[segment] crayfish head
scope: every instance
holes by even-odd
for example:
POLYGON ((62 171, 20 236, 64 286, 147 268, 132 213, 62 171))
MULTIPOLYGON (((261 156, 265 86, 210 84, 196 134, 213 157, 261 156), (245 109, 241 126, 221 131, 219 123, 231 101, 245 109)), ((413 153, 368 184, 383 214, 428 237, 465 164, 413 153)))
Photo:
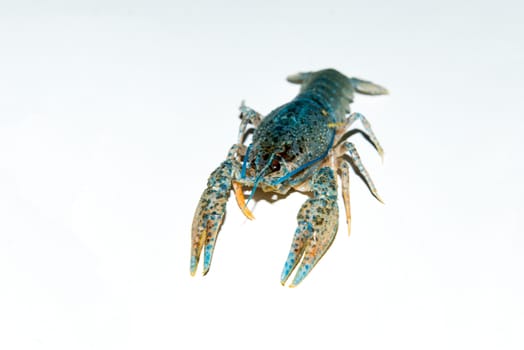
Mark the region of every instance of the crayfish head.
POLYGON ((247 170, 248 175, 260 180, 264 179, 269 180, 273 180, 279 178, 292 171, 294 162, 296 158, 291 142, 279 146, 259 147, 262 145, 254 145, 253 152, 250 153, 248 161, 249 167, 247 170))

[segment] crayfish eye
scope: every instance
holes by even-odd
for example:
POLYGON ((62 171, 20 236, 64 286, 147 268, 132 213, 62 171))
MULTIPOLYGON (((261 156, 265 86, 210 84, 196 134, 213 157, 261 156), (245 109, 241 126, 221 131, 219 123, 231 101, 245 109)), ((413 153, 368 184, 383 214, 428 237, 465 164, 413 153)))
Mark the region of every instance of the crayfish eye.
POLYGON ((270 166, 271 170, 275 172, 280 170, 281 166, 280 165, 280 161, 277 159, 273 159, 273 160, 270 166))

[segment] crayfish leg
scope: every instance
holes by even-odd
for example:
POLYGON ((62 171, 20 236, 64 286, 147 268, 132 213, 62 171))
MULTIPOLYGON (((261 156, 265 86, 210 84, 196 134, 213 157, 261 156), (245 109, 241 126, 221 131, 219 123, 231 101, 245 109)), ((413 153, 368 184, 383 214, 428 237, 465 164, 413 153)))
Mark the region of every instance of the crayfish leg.
POLYGON ((250 220, 254 220, 255 218, 253 214, 247 207, 246 202, 241 184, 237 182, 233 182, 233 189, 235 194, 235 198, 240 209, 245 216, 250 220))
POLYGON ((340 157, 339 162, 339 168, 341 180, 342 192, 343 201, 345 210, 347 227, 348 231, 348 237, 351 232, 351 219, 350 196, 350 177, 349 172, 351 167, 348 161, 340 157))

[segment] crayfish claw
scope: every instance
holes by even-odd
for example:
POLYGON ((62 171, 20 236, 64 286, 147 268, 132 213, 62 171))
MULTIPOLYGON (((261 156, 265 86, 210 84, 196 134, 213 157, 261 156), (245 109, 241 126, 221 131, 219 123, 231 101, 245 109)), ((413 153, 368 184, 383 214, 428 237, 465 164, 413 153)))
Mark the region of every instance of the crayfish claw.
POLYGON ((281 283, 284 285, 297 266, 296 272, 290 287, 295 287, 301 283, 307 276, 329 248, 335 237, 338 227, 338 217, 337 190, 334 171, 328 167, 324 167, 317 172, 313 177, 311 181, 314 197, 306 201, 301 208, 297 216, 298 226, 294 236, 290 251, 281 275, 281 283))
POLYGON ((238 166, 233 160, 227 159, 211 174, 208 180, 207 187, 202 194, 196 210, 192 225, 192 242, 191 249, 190 270, 191 276, 195 275, 203 249, 203 274, 205 275, 209 271, 219 230, 222 224, 225 214, 227 201, 229 197, 232 185, 231 180, 235 170, 238 166))
MULTIPOLYGON (((299 219, 299 226, 296 230, 288 257, 285 263, 284 268, 281 275, 281 284, 284 285, 293 271, 300 261, 304 251, 306 245, 310 238, 311 233, 310 225, 306 222, 299 219)), ((306 205, 305 203, 303 207, 306 205)), ((299 215, 300 218, 300 212, 299 215)))

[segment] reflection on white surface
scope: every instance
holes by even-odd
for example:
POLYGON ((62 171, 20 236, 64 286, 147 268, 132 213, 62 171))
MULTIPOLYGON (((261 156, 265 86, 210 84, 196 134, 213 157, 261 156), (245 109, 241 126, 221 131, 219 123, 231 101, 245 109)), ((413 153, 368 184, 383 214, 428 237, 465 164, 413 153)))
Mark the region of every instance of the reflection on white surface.
POLYGON ((5 349, 125 349, 206 347, 263 348, 274 346, 375 349, 403 347, 407 349, 478 348, 520 349, 524 344, 517 330, 524 328, 523 231, 523 148, 524 116, 521 99, 524 53, 520 4, 505 0, 494 5, 443 3, 434 8, 418 2, 293 2, 285 6, 267 1, 253 8, 244 3, 110 2, 75 5, 0 5, 0 287, 0 348, 5 349), (295 227, 295 216, 304 198, 300 193, 273 204, 258 202, 254 222, 247 222, 231 201, 208 277, 189 278, 189 239, 193 211, 209 173, 221 162, 236 136, 240 100, 265 114, 294 96, 298 88, 284 81, 287 74, 329 67, 382 84, 392 92, 388 97, 357 96, 352 108, 369 118, 386 152, 384 165, 369 145, 356 137, 357 147, 386 204, 379 205, 355 175, 352 180, 353 229, 348 239, 343 218, 334 244, 305 282, 295 290, 280 287, 279 277, 295 227))

